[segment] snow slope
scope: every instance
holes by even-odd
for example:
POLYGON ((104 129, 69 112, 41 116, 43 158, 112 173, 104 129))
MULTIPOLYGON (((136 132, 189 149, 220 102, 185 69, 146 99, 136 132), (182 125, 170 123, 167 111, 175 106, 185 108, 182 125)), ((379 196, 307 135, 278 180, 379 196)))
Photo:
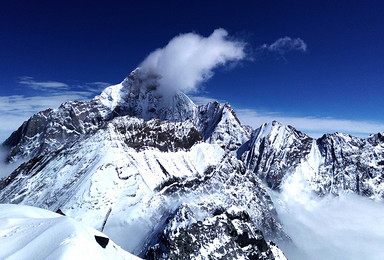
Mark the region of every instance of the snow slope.
POLYGON ((123 250, 112 241, 110 240, 104 249, 96 242, 95 235, 103 237, 107 237, 103 233, 78 222, 69 217, 63 216, 49 211, 34 207, 8 204, 0 204, 0 259, 93 259, 120 259, 133 260, 138 258, 123 250))

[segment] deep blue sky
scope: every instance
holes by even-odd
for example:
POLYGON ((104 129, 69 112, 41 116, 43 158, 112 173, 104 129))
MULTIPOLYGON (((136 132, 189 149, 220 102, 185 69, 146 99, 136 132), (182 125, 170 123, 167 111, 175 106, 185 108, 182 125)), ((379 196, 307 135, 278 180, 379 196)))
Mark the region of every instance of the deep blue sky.
MULTIPOLYGON (((200 95, 227 101, 236 108, 249 109, 270 115, 275 111, 279 117, 305 118, 309 117, 343 119, 355 121, 371 121, 377 126, 384 126, 384 97, 384 1, 273 1, 262 1, 139 1, 96 1, 72 1, 11 1, 3 2, 0 9, 0 96, 19 95, 31 96, 36 94, 33 90, 18 83, 22 76, 33 77, 36 82, 51 81, 64 82, 71 86, 93 82, 119 83, 154 49, 165 46, 171 38, 181 33, 192 32, 207 36, 217 28, 224 28, 234 37, 248 42, 249 59, 233 69, 222 68, 217 70, 215 76, 204 84, 205 92, 200 95), (284 36, 302 39, 307 45, 307 52, 289 52, 282 57, 269 53, 260 53, 257 48, 265 43, 270 44, 284 36)), ((361 133, 359 129, 350 129, 352 133, 361 133)), ((264 122, 255 122, 255 126, 264 122)))

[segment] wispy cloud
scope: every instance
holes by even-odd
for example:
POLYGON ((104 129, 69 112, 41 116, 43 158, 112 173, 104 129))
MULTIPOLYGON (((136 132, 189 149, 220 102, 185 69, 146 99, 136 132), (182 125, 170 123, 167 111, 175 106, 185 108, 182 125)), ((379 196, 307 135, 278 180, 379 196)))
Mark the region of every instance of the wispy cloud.
POLYGON ((277 54, 282 55, 286 54, 288 52, 293 51, 306 52, 307 50, 307 45, 303 40, 299 38, 293 39, 291 37, 285 36, 287 37, 280 38, 271 44, 262 44, 261 49, 269 51, 277 54))
POLYGON ((212 98, 207 96, 203 96, 189 95, 189 96, 193 102, 197 105, 202 105, 207 104, 207 103, 216 101, 220 103, 225 103, 225 101, 224 100, 220 100, 212 98))
POLYGON ((111 86, 111 84, 107 82, 91 82, 89 83, 78 84, 77 86, 78 88, 84 91, 86 91, 95 95, 99 95, 104 89, 110 86, 111 86))
POLYGON ((66 83, 54 81, 43 81, 45 82, 39 81, 35 81, 33 77, 25 76, 21 77, 20 76, 18 83, 20 84, 36 90, 45 90, 43 91, 50 90, 65 90, 69 89, 69 85, 66 84, 66 83))
POLYGON ((288 125, 291 125, 297 129, 313 137, 319 137, 325 133, 330 133, 339 132, 346 133, 361 137, 366 137, 372 134, 384 131, 384 123, 378 122, 361 121, 344 119, 329 118, 311 117, 297 117, 285 116, 279 113, 263 112, 250 109, 235 109, 235 111, 242 123, 254 127, 259 127, 261 124, 275 120, 288 125))
POLYGON ((98 94, 107 87, 111 85, 110 83, 106 82, 98 82, 78 83, 80 82, 74 83, 67 83, 55 81, 37 81, 32 77, 28 76, 24 76, 19 78, 18 84, 19 84, 25 87, 39 91, 54 93, 63 93, 63 91, 68 91, 71 93, 73 92, 73 88, 79 90, 85 94, 89 93, 89 95, 95 94, 96 95, 98 94))

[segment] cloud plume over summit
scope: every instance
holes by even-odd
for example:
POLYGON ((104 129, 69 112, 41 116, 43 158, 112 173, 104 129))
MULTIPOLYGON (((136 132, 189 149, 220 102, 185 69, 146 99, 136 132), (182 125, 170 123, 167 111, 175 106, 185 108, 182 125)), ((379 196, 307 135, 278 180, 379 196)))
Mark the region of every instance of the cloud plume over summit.
POLYGON ((227 30, 221 29, 216 29, 210 36, 204 37, 195 33, 191 33, 181 34, 175 37, 164 47, 156 50, 149 54, 139 66, 146 72, 156 74, 160 76, 159 82, 161 86, 174 90, 180 90, 184 92, 195 92, 198 88, 199 84, 207 80, 213 76, 213 69, 221 65, 241 60, 246 56, 244 51, 245 43, 240 41, 229 39, 227 30))

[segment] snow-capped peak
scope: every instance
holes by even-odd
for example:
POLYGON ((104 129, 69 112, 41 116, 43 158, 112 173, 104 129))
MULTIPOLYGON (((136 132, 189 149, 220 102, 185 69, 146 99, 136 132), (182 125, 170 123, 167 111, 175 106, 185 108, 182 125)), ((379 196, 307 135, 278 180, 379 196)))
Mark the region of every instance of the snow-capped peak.
POLYGON ((306 135, 289 126, 283 124, 276 121, 264 124, 254 131, 248 144, 248 147, 242 155, 242 159, 245 161, 248 168, 259 175, 269 186, 275 189, 279 189, 283 178, 288 171, 290 166, 296 167, 295 166, 300 163, 301 157, 297 155, 300 154, 307 155, 310 151, 312 144, 312 139, 306 135))
POLYGON ((104 90, 98 97, 98 98, 104 105, 112 110, 116 107, 118 103, 121 99, 120 92, 123 87, 122 83, 118 83, 120 84, 110 86, 105 89, 104 90))
POLYGON ((124 100, 127 99, 127 96, 134 95, 143 90, 148 92, 152 90, 152 91, 156 89, 158 85, 157 78, 153 75, 147 75, 149 74, 144 75, 140 70, 140 68, 137 68, 131 72, 129 76, 124 79, 121 83, 107 87, 100 95, 95 98, 100 100, 104 105, 112 110, 114 110, 119 103, 124 103, 124 100))
POLYGON ((134 116, 148 120, 155 118, 173 121, 184 121, 189 118, 192 118, 195 112, 196 108, 195 104, 182 92, 175 92, 168 89, 164 86, 160 86, 158 75, 142 71, 140 68, 137 68, 126 78, 120 83, 106 88, 99 96, 95 97, 95 100, 99 100, 102 104, 112 110, 116 116, 122 116, 127 115, 134 116))

